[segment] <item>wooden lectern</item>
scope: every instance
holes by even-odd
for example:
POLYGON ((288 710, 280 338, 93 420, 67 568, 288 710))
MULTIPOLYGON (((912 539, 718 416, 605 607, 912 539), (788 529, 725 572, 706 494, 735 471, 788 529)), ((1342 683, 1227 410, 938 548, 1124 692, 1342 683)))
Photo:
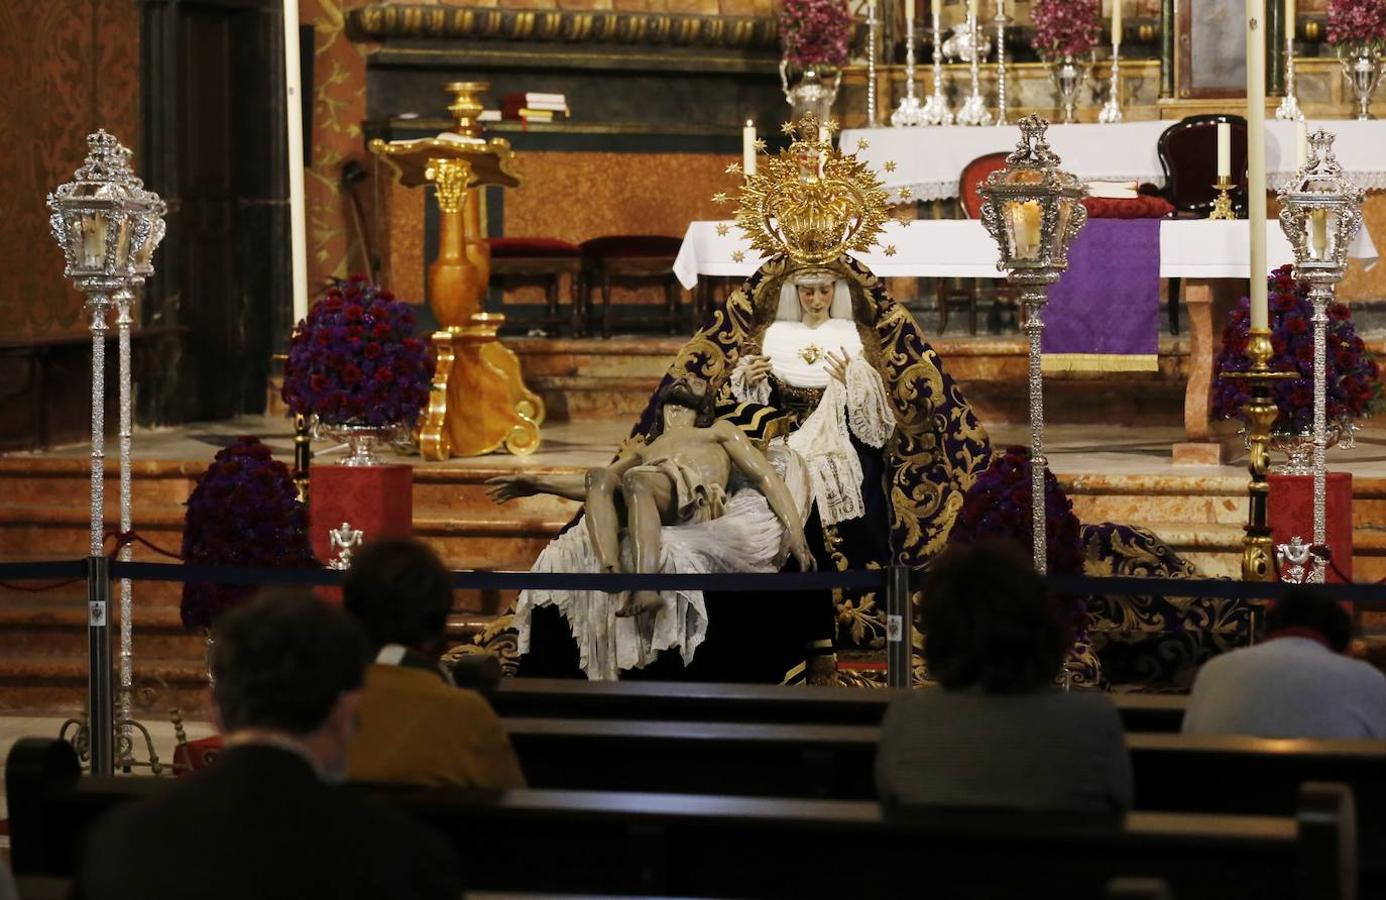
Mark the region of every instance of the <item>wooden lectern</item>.
POLYGON ((489 87, 485 82, 454 82, 444 86, 454 99, 449 108, 457 123, 453 131, 430 138, 401 141, 371 140, 369 147, 395 170, 401 184, 409 188, 433 184, 439 208, 439 251, 428 269, 429 302, 441 328, 431 336, 438 364, 418 441, 424 459, 443 460, 453 456, 479 456, 502 448, 514 454, 529 454, 538 448, 544 412, 542 400, 525 386, 518 357, 496 338, 505 315, 483 312, 481 302, 490 280, 490 255, 485 236, 480 233, 479 190, 490 185, 517 187, 520 183, 512 150, 506 139, 484 139, 477 117, 484 108, 478 97, 489 87))

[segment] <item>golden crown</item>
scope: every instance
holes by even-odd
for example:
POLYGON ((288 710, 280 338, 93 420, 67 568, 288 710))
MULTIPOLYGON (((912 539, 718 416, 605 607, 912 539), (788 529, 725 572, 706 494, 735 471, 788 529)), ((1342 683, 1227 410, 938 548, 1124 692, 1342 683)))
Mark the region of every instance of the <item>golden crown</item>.
MULTIPOLYGON (((831 263, 847 252, 865 252, 876 244, 888 217, 890 198, 877 175, 852 153, 846 155, 832 145, 835 121, 821 125, 815 114, 809 114, 781 128, 792 142, 777 155, 759 155, 755 173, 745 178, 739 192, 736 223, 756 250, 767 256, 783 254, 804 267, 831 263)), ((732 164, 727 171, 740 174, 741 164, 732 164)), ((717 194, 713 201, 729 202, 726 194, 717 194)), ((757 150, 763 149, 763 142, 757 140, 757 150)))

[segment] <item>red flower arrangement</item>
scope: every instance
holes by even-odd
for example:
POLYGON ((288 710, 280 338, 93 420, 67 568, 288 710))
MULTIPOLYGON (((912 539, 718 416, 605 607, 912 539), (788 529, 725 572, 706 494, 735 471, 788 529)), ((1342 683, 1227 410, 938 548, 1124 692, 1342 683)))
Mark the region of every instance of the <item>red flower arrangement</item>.
MULTIPOLYGON (((1313 309, 1308 297, 1308 283, 1294 279, 1293 267, 1287 264, 1275 270, 1269 278, 1269 320, 1273 352, 1270 367, 1277 370, 1297 370, 1302 377, 1277 383, 1272 391, 1279 411, 1275 429, 1302 432, 1313 428, 1313 309)), ((1377 361, 1356 333, 1348 306, 1336 302, 1328 308, 1327 344, 1327 418, 1331 423, 1367 418, 1384 405, 1377 361)), ((1222 349, 1215 363, 1214 413, 1223 418, 1238 418, 1250 393, 1245 382, 1215 378, 1223 372, 1244 371, 1250 366, 1245 354, 1249 338, 1249 299, 1244 297, 1230 315, 1222 336, 1222 349)))
POLYGON ((1036 0, 1032 8, 1032 17, 1035 28, 1034 45, 1041 55, 1051 59, 1069 56, 1081 57, 1091 53, 1101 37, 1101 0, 1036 0))
MULTIPOLYGON (((272 458, 270 449, 253 437, 244 437, 218 452, 188 499, 181 553, 185 564, 289 568, 318 567, 308 539, 307 513, 285 464, 272 458)), ((202 582, 185 583, 180 606, 181 621, 190 633, 207 631, 222 613, 243 601, 258 589, 253 585, 230 585, 202 582)))
MULTIPOLYGON (((994 454, 990 464, 966 493, 948 538, 949 542, 971 542, 987 538, 1012 538, 1028 550, 1033 542, 1031 470, 1028 450, 1009 447, 1004 453, 994 454)), ((1048 572, 1052 574, 1083 574, 1084 556, 1079 521, 1053 473, 1045 470, 1046 551, 1048 572)), ((1064 597, 1074 633, 1081 633, 1086 621, 1086 598, 1064 597)))
POLYGON ((1329 0, 1327 14, 1327 36, 1330 44, 1339 45, 1362 43, 1379 44, 1386 41, 1386 0, 1329 0))
POLYGON ((425 343, 414 336, 415 316, 410 306, 359 275, 335 284, 311 309, 308 316, 297 328, 290 342, 282 396, 296 414, 313 415, 324 423, 382 426, 398 423, 413 424, 426 404, 434 370, 434 361, 425 343))
POLYGON ((844 0, 783 0, 779 17, 781 43, 784 61, 796 67, 820 66, 843 67, 848 60, 852 26, 852 17, 844 0))

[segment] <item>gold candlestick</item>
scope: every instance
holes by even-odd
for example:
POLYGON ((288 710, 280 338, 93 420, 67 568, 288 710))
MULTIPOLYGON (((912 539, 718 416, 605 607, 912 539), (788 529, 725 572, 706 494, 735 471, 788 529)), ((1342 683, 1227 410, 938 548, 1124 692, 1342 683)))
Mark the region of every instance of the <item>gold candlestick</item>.
POLYGON ((1272 386, 1276 381, 1300 377, 1298 372, 1274 371, 1268 366, 1273 353, 1270 329, 1254 329, 1249 332, 1247 355, 1251 362, 1251 368, 1243 372, 1223 372, 1221 378, 1244 380, 1250 385, 1251 395, 1243 408, 1248 438, 1249 502, 1247 523, 1244 527, 1242 575, 1244 581, 1266 582, 1276 580, 1275 558, 1271 531, 1268 521, 1268 481, 1270 432, 1279 412, 1272 394, 1272 386))
POLYGON ((1209 218, 1215 220, 1235 220, 1237 217, 1231 201, 1230 192, 1234 185, 1229 176, 1221 175, 1213 186, 1219 193, 1215 199, 1212 211, 1209 218))

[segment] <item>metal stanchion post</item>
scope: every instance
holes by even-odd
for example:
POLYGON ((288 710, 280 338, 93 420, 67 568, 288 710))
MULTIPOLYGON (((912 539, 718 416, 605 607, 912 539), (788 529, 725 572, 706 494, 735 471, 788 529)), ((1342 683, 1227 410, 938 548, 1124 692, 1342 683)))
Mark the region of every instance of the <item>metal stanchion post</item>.
POLYGON ((912 652, 911 568, 894 564, 887 571, 886 591, 887 633, 887 681, 889 687, 907 688, 911 686, 912 666, 912 652))
POLYGON ((112 677, 111 641, 109 625, 109 561, 103 554, 87 557, 89 676, 89 720, 88 725, 91 754, 91 773, 110 776, 114 771, 114 705, 112 677))

